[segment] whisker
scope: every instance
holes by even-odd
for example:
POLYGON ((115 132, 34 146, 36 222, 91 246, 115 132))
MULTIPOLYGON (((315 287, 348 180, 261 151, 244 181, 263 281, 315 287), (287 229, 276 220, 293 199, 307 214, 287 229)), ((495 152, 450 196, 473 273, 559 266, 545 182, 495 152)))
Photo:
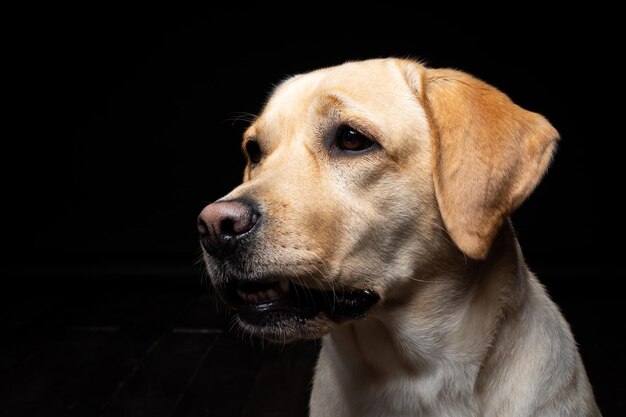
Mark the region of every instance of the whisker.
POLYGON ((232 122, 232 126, 233 125, 238 122, 242 122, 251 123, 255 122, 258 118, 258 115, 252 114, 254 113, 242 112, 235 112, 230 115, 223 121, 232 122))
MULTIPOLYGON (((326 292, 323 293, 326 301, 332 301, 332 308, 334 309, 336 305, 337 297, 337 293, 334 281, 329 280, 327 284, 330 284, 332 296, 332 300, 328 300, 326 292)), ((316 253, 307 249, 306 252, 314 256, 323 266, 324 270, 328 271, 328 268, 324 260, 316 253)), ((326 276, 329 274, 321 271, 315 264, 311 264, 312 267, 316 269, 320 276, 326 276)), ((325 287, 318 279, 314 278, 317 284, 320 288, 325 289, 325 287)))

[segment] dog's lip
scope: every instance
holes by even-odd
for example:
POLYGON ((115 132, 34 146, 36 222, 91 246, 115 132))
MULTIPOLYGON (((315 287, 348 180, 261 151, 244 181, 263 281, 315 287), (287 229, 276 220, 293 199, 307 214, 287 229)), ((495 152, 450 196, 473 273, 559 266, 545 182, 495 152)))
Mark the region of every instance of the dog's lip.
POLYGON ((273 314, 295 318, 300 320, 313 318, 323 312, 330 318, 337 320, 356 319, 363 317, 380 298, 375 291, 367 289, 320 290, 299 285, 288 279, 280 278, 258 281, 252 281, 244 279, 229 279, 228 284, 219 289, 222 297, 237 313, 240 318, 245 321, 257 322, 261 319, 265 319, 273 314))

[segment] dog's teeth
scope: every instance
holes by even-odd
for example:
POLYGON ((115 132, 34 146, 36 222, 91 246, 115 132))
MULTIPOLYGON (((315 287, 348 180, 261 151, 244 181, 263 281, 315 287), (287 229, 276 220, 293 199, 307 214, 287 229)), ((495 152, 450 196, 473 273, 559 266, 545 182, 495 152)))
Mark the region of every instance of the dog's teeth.
POLYGON ((288 281, 281 281, 274 288, 270 288, 266 290, 254 292, 249 292, 243 291, 239 289, 236 290, 237 295, 246 303, 257 304, 276 299, 288 292, 289 286, 288 281))

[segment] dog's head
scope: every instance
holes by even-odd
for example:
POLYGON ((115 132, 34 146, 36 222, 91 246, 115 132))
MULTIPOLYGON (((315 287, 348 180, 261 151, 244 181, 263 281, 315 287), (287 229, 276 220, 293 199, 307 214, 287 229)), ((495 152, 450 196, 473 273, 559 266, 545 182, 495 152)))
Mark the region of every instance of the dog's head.
POLYGON ((362 317, 375 303, 401 297, 413 280, 428 281, 429 271, 454 257, 484 260, 503 221, 534 189, 549 164, 559 134, 543 117, 518 107, 504 93, 465 73, 444 69, 429 69, 413 61, 388 59, 354 62, 289 78, 276 89, 259 117, 244 134, 243 147, 248 159, 243 184, 221 199, 205 208, 198 219, 206 265, 212 282, 225 301, 237 310, 238 321, 246 330, 273 340, 320 337, 339 321, 362 317))

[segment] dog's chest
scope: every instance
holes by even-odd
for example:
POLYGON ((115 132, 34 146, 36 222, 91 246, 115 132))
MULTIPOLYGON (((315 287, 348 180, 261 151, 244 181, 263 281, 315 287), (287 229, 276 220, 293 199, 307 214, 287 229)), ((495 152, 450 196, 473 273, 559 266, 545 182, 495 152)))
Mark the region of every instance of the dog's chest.
POLYGON ((460 416, 467 417, 478 416, 479 404, 471 377, 474 373, 464 369, 459 369, 460 364, 449 363, 445 366, 422 359, 413 361, 415 366, 407 366, 409 358, 401 357, 390 350, 391 343, 375 335, 368 335, 368 351, 364 351, 355 341, 349 331, 336 331, 332 336, 324 339, 316 369, 311 400, 311 416, 329 416, 333 415, 367 417, 382 416, 460 416), (327 410, 315 414, 313 410, 327 410))
POLYGON ((365 384, 354 381, 348 386, 337 386, 332 383, 322 387, 319 383, 314 384, 314 393, 311 405, 311 417, 335 415, 367 417, 391 417, 410 416, 433 417, 467 417, 478 416, 476 401, 470 396, 450 396, 435 387, 436 384, 430 384, 411 378, 397 378, 392 381, 378 381, 365 384), (340 410, 341 414, 334 414, 340 410))
POLYGON ((372 368, 367 366, 364 361, 359 360, 355 351, 351 356, 341 355, 334 349, 332 343, 323 346, 315 375, 311 400, 311 417, 338 415, 366 417, 421 416, 460 416, 467 417, 478 416, 478 401, 469 382, 456 372, 444 372, 442 367, 429 372, 426 367, 423 371, 413 373, 391 372, 382 376, 377 372, 372 373, 372 368))

